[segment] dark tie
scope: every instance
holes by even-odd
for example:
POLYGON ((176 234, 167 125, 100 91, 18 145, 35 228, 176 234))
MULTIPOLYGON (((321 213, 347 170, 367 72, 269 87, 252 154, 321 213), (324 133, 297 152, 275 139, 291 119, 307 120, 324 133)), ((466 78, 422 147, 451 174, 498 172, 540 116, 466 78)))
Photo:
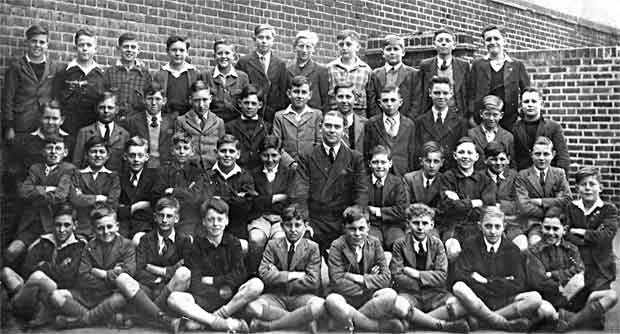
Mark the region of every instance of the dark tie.
POLYGON ((426 179, 425 185, 425 189, 429 189, 431 184, 431 180, 430 179, 426 179))
POLYGON ((448 68, 446 60, 440 60, 441 64, 440 62, 440 70, 442 71, 446 71, 448 68))
POLYGON ((372 205, 382 207, 383 205, 383 186, 380 179, 377 179, 375 183, 374 184, 375 188, 374 195, 372 199, 373 201, 372 205))
POLYGON ((330 147, 329 152, 329 157, 332 163, 334 163, 336 159, 336 155, 335 151, 333 147, 330 147))
POLYGON ((153 128, 157 128, 159 125, 157 117, 152 117, 151 120, 150 126, 153 128))
POLYGON ((288 251, 287 258, 287 267, 289 271, 292 271, 291 265, 295 250, 294 245, 295 244, 290 244, 288 251))
POLYGON ((436 123, 438 126, 442 126, 443 125, 442 114, 440 113, 438 113, 436 121, 436 123))
POLYGON ((132 187, 136 187, 137 185, 137 174, 135 173, 130 173, 130 183, 132 187))
POLYGON ((162 240, 164 240, 164 244, 161 251, 160 255, 165 255, 170 247, 172 246, 172 241, 168 238, 167 237, 162 240))
POLYGON ((490 255, 494 255, 495 253, 495 249, 492 245, 490 249, 489 248, 489 253, 490 255))
POLYGON ((545 181, 545 175, 544 171, 540 171, 540 179, 539 179, 541 187, 544 191, 545 181))
POLYGON ((104 140, 107 142, 109 141, 111 133, 110 124, 105 124, 104 140))

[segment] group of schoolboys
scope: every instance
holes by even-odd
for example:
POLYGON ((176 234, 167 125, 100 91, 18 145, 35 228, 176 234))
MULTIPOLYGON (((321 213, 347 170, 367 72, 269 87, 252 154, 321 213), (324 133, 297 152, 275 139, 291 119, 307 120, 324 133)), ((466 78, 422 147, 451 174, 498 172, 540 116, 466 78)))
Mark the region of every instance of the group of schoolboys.
POLYGON ((440 29, 433 35, 438 56, 422 61, 419 70, 403 64, 404 40, 388 34, 382 47, 386 65, 373 70, 358 57, 360 37, 348 29, 336 35, 339 57, 324 67, 311 59, 319 37, 310 31, 299 32, 294 41, 296 57, 288 66, 272 52, 276 29, 262 23, 254 31, 256 51, 237 59, 235 45, 229 40, 214 41, 215 68, 202 72, 188 62, 189 40, 173 35, 165 43, 170 62, 152 75, 137 57, 140 49, 136 36, 128 32, 119 38, 119 61, 105 70, 94 59, 98 39, 84 29, 75 34, 76 58, 62 67, 46 57, 48 31, 36 25, 27 30, 28 54, 8 67, 2 109, 7 142, 12 146, 9 167, 22 212, 15 237, 5 251, 0 281, 11 297, 11 311, 33 328, 53 321, 58 328, 82 327, 112 321, 121 326, 149 319, 174 332, 182 328, 198 330, 264 331, 307 326, 313 332, 329 317, 326 327, 398 332, 417 327, 466 333, 480 326, 518 332, 540 325, 563 331, 595 323, 618 301, 610 285, 615 279, 612 245, 619 221, 616 207, 601 200, 601 176, 592 168, 581 169, 575 177, 579 198, 573 201, 567 177, 570 160, 560 125, 542 116, 543 93, 530 86, 523 64, 505 54, 502 30, 492 25, 481 32, 488 54, 470 63, 454 57, 455 35, 440 29))

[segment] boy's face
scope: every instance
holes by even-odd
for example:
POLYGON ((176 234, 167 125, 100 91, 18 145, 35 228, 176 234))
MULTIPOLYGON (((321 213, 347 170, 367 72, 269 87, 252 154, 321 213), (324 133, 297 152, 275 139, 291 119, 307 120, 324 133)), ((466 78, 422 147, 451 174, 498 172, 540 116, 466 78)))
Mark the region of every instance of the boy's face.
POLYGON ((218 237, 223 235, 225 229, 228 224, 228 216, 224 213, 219 213, 213 209, 209 209, 206 214, 202 221, 203 225, 206 229, 208 236, 213 237, 218 237))
POLYGON ((454 38, 451 34, 447 33, 440 33, 435 37, 434 41, 434 45, 439 55, 451 55, 455 47, 455 42, 454 38))
POLYGON ((188 51, 186 43, 182 41, 178 41, 171 44, 167 51, 171 64, 178 66, 184 63, 188 55, 188 51))
POLYGON ((362 245, 364 241, 368 234, 368 223, 365 217, 357 220, 350 223, 345 224, 344 228, 345 230, 345 237, 347 241, 350 245, 354 247, 358 247, 362 245))
POLYGON ((490 30, 484 33, 484 44, 489 54, 493 55, 497 55, 502 54, 505 43, 505 41, 500 31, 496 29, 490 30))
POLYGON ((273 46, 275 40, 274 35, 274 31, 269 29, 265 29, 267 30, 263 30, 254 37, 256 49, 260 54, 265 54, 269 52, 273 46))
POLYGON ((543 219, 542 226, 542 238, 545 243, 550 245, 554 245, 558 243, 561 239, 564 234, 564 227, 561 222, 557 217, 549 217, 543 219))
POLYGON ((119 229, 119 225, 117 221, 113 215, 108 215, 110 216, 105 216, 101 218, 94 222, 95 238, 100 241, 108 243, 113 241, 119 229))
POLYGON ((263 163, 263 166, 269 170, 271 170, 276 167, 279 163, 281 158, 281 152, 274 148, 269 148, 265 150, 264 150, 260 153, 260 157, 263 163))
POLYGON ((249 95, 240 101, 240 108, 243 115, 248 118, 252 118, 257 115, 257 114, 262 107, 262 103, 259 99, 257 95, 249 95))
POLYGON ((48 35, 34 35, 27 41, 28 47, 28 57, 38 59, 44 56, 48 48, 48 35))
POLYGON ((430 152, 423 158, 421 158, 422 162, 422 166, 424 173, 427 178, 434 178, 439 172, 439 171, 443 165, 444 161, 442 153, 438 152, 430 152))
POLYGON ((500 240, 502 234, 504 230, 504 222, 501 218, 497 217, 490 217, 484 219, 481 223, 481 228, 485 239, 491 244, 495 243, 500 240))
POLYGON ((78 61, 83 62, 87 62, 91 60, 94 56, 96 52, 97 45, 97 41, 95 37, 82 35, 77 39, 76 46, 77 55, 78 61))
POLYGON ((304 221, 299 219, 291 219, 293 220, 282 222, 282 228, 288 241, 291 243, 295 243, 302 238, 306 230, 306 225, 304 221))
POLYGON ((501 120, 503 116, 503 112, 499 109, 487 107, 488 108, 484 109, 481 113, 481 117, 482 121, 484 127, 489 130, 497 128, 500 120, 501 120))
POLYGON ((409 229, 410 228, 414 237, 417 241, 421 241, 425 239, 430 231, 434 228, 434 221, 430 216, 426 215, 422 215, 420 216, 413 217, 408 220, 409 229))
POLYGON ((174 145, 172 153, 175 159, 178 163, 185 163, 192 157, 193 153, 192 147, 190 143, 188 143, 180 141, 175 144, 174 145))
POLYGON ((335 93, 335 97, 338 109, 344 114, 347 114, 351 112, 355 103, 356 99, 356 95, 355 95, 353 86, 348 88, 339 88, 335 93))
POLYGON ((64 122, 64 118, 61 113, 60 109, 55 109, 46 107, 43 112, 41 116, 40 126, 43 133, 48 134, 53 134, 58 133, 61 127, 64 122))
POLYGON ((450 84, 444 83, 435 83, 431 88, 429 92, 432 100, 433 106, 438 109, 443 109, 447 107, 449 101, 452 97, 453 93, 450 84))
POLYGON ((323 121, 322 128, 322 133, 323 141, 329 146, 335 146, 341 141, 344 134, 344 120, 340 117, 333 115, 326 115, 323 121))
POLYGON ((138 42, 135 40, 125 40, 118 48, 122 61, 129 63, 135 61, 140 52, 140 48, 138 42))
POLYGON ((549 167, 555 155, 555 153, 550 145, 545 145, 539 144, 534 146, 532 150, 531 157, 533 161, 535 167, 540 170, 543 170, 549 167))
POLYGON ((315 50, 315 46, 309 39, 305 38, 299 38, 295 46, 295 51, 297 58, 297 62, 303 63, 311 59, 315 50))
POLYGON ((212 96, 210 90, 206 89, 203 89, 196 92, 192 93, 191 98, 191 102, 193 106, 194 111, 201 115, 205 114, 209 111, 211 100, 212 102, 212 96))
POLYGON ((124 158, 127 162, 131 171, 138 172, 143 169, 143 168, 149 159, 148 149, 147 146, 129 146, 124 154, 124 158))
POLYGON ((159 232, 167 232, 172 230, 177 222, 179 221, 179 217, 178 210, 174 208, 170 207, 165 207, 160 210, 154 213, 154 219, 156 223, 159 232))
POLYGON ((54 218, 54 235, 55 239, 59 245, 63 243, 74 233, 75 225, 72 215, 63 214, 54 218))
POLYGON ((148 114, 154 116, 160 114, 166 102, 166 98, 164 97, 163 96, 161 91, 158 91, 151 95, 147 95, 145 98, 145 104, 148 114))
POLYGON ((90 167, 94 169, 98 169, 103 167, 109 158, 109 153, 107 148, 103 145, 93 145, 87 152, 87 162, 90 167))
POLYGON ((299 86, 292 86, 291 89, 287 90, 287 94, 289 98, 294 109, 300 109, 305 108, 306 104, 310 99, 312 95, 309 85, 305 84, 299 86))
POLYGON ((508 167, 509 163, 509 159, 506 153, 505 152, 501 152, 501 153, 495 156, 486 157, 485 162, 486 166, 495 174, 499 175, 500 174, 508 167))
POLYGON ((115 98, 108 98, 103 101, 97 105, 98 118, 101 123, 106 124, 111 123, 115 118, 118 112, 118 108, 117 107, 115 98))
POLYGON ((342 58, 347 60, 356 58, 359 50, 360 46, 359 42, 351 37, 352 36, 348 36, 344 39, 337 41, 337 45, 339 53, 342 58))
POLYGON ((235 56, 234 45, 219 44, 215 51, 215 61, 219 69, 224 69, 228 70, 232 66, 235 56))
POLYGON ((224 143, 217 148, 218 161, 218 165, 222 167, 226 167, 230 168, 233 167, 240 156, 240 152, 238 148, 232 143, 224 143))
POLYGON ((402 62, 402 59, 404 55, 404 50, 402 46, 398 44, 389 44, 383 48, 383 57, 388 64, 393 66, 398 64, 402 62))
POLYGON ((594 176, 589 176, 584 178, 578 183, 577 188, 580 198, 587 202, 594 202, 600 199, 600 195, 602 188, 600 181, 594 176))
POLYGON ((475 144, 468 142, 462 143, 456 147, 454 154, 454 158, 457 162, 458 166, 463 170, 469 170, 473 168, 476 161, 478 160, 479 156, 476 150, 475 144))
POLYGON ((392 166, 392 161, 387 154, 376 154, 372 156, 372 157, 369 163, 371 169, 373 174, 377 178, 382 178, 386 176, 392 166))
POLYGON ((536 92, 525 92, 522 96, 522 111, 525 118, 531 120, 537 120, 540 116, 541 111, 542 107, 542 99, 540 95, 536 92))
POLYGON ((399 111, 399 109, 402 104, 402 99, 397 91, 393 91, 389 92, 381 92, 379 101, 381 108, 385 115, 390 116, 396 115, 399 111))
POLYGON ((56 165, 63 161, 63 160, 68 154, 67 150, 63 142, 59 142, 55 143, 46 143, 43 150, 45 158, 45 163, 50 166, 56 165))

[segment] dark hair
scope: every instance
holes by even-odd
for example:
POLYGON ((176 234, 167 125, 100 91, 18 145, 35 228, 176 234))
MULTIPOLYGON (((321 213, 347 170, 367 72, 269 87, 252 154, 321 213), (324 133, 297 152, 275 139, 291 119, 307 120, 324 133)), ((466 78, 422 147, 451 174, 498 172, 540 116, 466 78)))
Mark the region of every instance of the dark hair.
POLYGON ((369 157, 371 161, 373 156, 380 154, 384 154, 387 155, 388 159, 392 159, 391 151, 388 147, 381 145, 375 145, 370 152, 370 153, 369 157))
POLYGON ((63 203, 56 204, 53 208, 53 218, 59 217, 60 216, 67 215, 72 216, 74 220, 76 217, 76 211, 70 202, 61 202, 63 203))
POLYGON ((121 34, 118 39, 118 46, 122 46, 123 43, 127 41, 135 41, 138 39, 136 34, 131 32, 127 32, 122 34, 121 34))
POLYGON ((236 46, 231 40, 223 38, 221 38, 214 41, 213 47, 214 57, 217 50, 217 49, 219 45, 232 46, 235 53, 237 52, 237 50, 236 46))
POLYGON ((459 139, 456 143, 455 148, 461 145, 462 144, 467 143, 471 143, 475 145, 475 143, 472 138, 467 136, 464 136, 460 138, 459 139))
POLYGON ((448 34, 452 36, 456 43, 456 37, 453 31, 450 30, 446 28, 441 28, 437 30, 436 30, 433 35, 433 40, 435 40, 438 35, 443 33, 444 34, 448 34))
POLYGON ((600 183, 601 179, 601 175, 599 169, 594 167, 584 167, 580 169, 575 173, 575 179, 577 184, 578 184, 587 177, 594 176, 600 183))
POLYGON ((480 217, 480 221, 484 223, 485 219, 492 218, 500 218, 503 222, 505 218, 505 215, 503 211, 497 206, 486 206, 482 208, 480 217))
POLYGON ((174 197, 170 196, 164 196, 157 201, 154 207, 154 211, 156 212, 160 211, 165 208, 170 208, 174 209, 178 212, 180 209, 180 204, 178 200, 174 197))
POLYGON ((241 148, 239 140, 233 135, 231 134, 226 134, 224 135, 218 139, 216 146, 217 149, 220 149, 221 146, 225 144, 234 144, 237 150, 240 150, 241 148))
POLYGON ((334 95, 336 95, 339 89, 348 88, 354 88, 354 86, 353 82, 346 80, 348 81, 337 81, 334 87, 334 95))
POLYGON ((382 48, 384 48, 390 45, 397 45, 401 47, 404 50, 405 45, 404 38, 393 34, 389 34, 384 37, 384 38, 382 42, 382 48))
POLYGON ((503 28, 499 26, 494 24, 491 24, 484 27, 481 32, 481 36, 484 40, 484 35, 489 31, 493 30, 497 30, 500 31, 501 34, 504 35, 504 30, 503 28))
POLYGON ((442 147, 438 142, 432 141, 428 141, 423 144, 422 151, 422 156, 420 157, 424 158, 428 156, 428 154, 433 153, 440 153, 443 159, 445 153, 442 147))
POLYGON ((395 92, 402 98, 401 94, 400 93, 399 88, 395 86, 384 86, 379 95, 386 93, 386 94, 389 93, 395 92))
POLYGON ((504 103, 502 99, 494 95, 488 95, 483 98, 482 103, 485 109, 487 105, 491 105, 493 106, 501 111, 502 107, 503 107, 504 103))
POLYGON ((116 105, 117 101, 118 103, 118 98, 115 92, 109 91, 104 91, 98 95, 97 98, 95 105, 96 107, 100 106, 98 105, 109 99, 114 99, 116 105))
POLYGON ((142 137, 138 136, 133 136, 126 141, 124 147, 124 152, 128 152, 129 148, 135 146, 142 147, 146 147, 146 151, 148 154, 149 150, 149 144, 148 140, 142 137))
POLYGON ((190 47, 190 43, 188 39, 187 38, 176 35, 171 35, 173 36, 169 36, 166 41, 166 51, 169 51, 171 45, 177 42, 181 42, 185 43, 187 51, 190 47))
POLYGON ((209 87, 205 81, 201 80, 196 80, 190 87, 190 93, 192 94, 203 90, 207 90, 211 91, 210 87, 209 87))
POLYGON ((272 25, 264 23, 265 24, 260 24, 254 27, 254 36, 256 36, 265 30, 272 30, 275 37, 276 33, 276 31, 274 27, 272 25))
POLYGON ((451 78, 440 76, 433 76, 430 81, 431 83, 430 87, 432 88, 435 84, 446 84, 450 85, 451 88, 453 84, 451 80, 449 79, 451 78))
POLYGON ((425 216, 430 216, 431 219, 434 219, 435 215, 435 210, 427 205, 422 203, 412 203, 406 208, 405 212, 405 216, 406 220, 410 220, 414 217, 425 216))
POLYGON ((93 224, 97 221, 105 217, 112 216, 113 216, 116 221, 117 215, 116 210, 110 205, 104 202, 97 202, 94 206, 90 213, 89 217, 91 221, 93 224))
POLYGON ((336 109, 333 109, 326 112, 323 117, 323 121, 325 120, 326 116, 335 116, 341 118, 343 121, 343 123, 346 127, 346 119, 343 113, 336 109))
POLYGON ((484 156, 487 158, 491 157, 495 157, 502 153, 505 153, 508 157, 508 153, 505 146, 502 142, 494 141, 490 141, 484 149, 484 156))
POLYGON ((298 204, 292 204, 288 206, 282 211, 282 215, 281 215, 283 223, 285 223, 294 220, 302 220, 302 221, 306 219, 305 214, 300 205, 298 204))
POLYGON ((344 223, 345 226, 363 218, 367 220, 368 220, 368 209, 365 207, 358 205, 352 205, 354 206, 347 207, 344 211, 343 213, 344 223))
POLYGON ((108 152, 109 154, 109 147, 107 142, 103 137, 99 136, 94 136, 92 137, 86 141, 84 148, 85 148, 85 152, 88 152, 92 147, 97 146, 104 146, 105 148, 108 152))
POLYGON ((75 33, 74 38, 74 44, 78 45, 77 44, 78 40, 81 36, 86 36, 96 38, 96 35, 91 30, 87 29, 80 29, 75 33))
POLYGON ((61 105, 59 101, 55 99, 47 101, 45 103, 41 104, 40 109, 41 115, 45 110, 47 108, 52 109, 59 110, 61 114, 61 116, 63 115, 63 111, 61 105))
POLYGON ((48 36, 49 34, 48 30, 45 28, 39 25, 33 25, 26 30, 25 35, 27 40, 30 40, 33 36, 40 35, 44 35, 48 36))
POLYGON ((58 134, 53 134, 49 135, 44 138, 44 143, 47 144, 52 144, 61 143, 66 144, 65 142, 65 138, 62 136, 58 134))
POLYGON ((310 89, 312 87, 312 83, 310 81, 306 76, 302 75, 298 75, 294 77, 293 77, 290 83, 290 84, 289 88, 296 87, 300 87, 304 85, 308 85, 310 89))
POLYGON ((190 134, 189 134, 185 131, 179 131, 173 134, 172 141, 173 145, 175 145, 181 142, 189 144, 192 144, 192 138, 190 134))
POLYGON ((554 146, 553 142, 548 137, 542 136, 540 136, 536 138, 536 139, 533 146, 537 145, 541 145, 550 146, 553 151, 554 146))
POLYGON ((200 212, 203 217, 205 217, 208 211, 212 209, 213 210, 220 214, 223 214, 228 215, 229 213, 229 205, 222 199, 213 197, 203 202, 200 207, 200 212))
POLYGON ((544 213, 544 218, 557 218, 562 222, 563 222, 565 217, 564 210, 560 207, 556 206, 552 206, 548 208, 547 208, 544 213))
POLYGON ((263 95, 262 91, 252 84, 247 85, 249 86, 244 87, 240 93, 237 97, 238 102, 239 101, 246 98, 251 95, 256 95, 259 101, 262 102, 263 100, 263 95))
POLYGON ((144 97, 151 96, 159 92, 165 97, 164 94, 164 88, 160 83, 156 81, 152 81, 150 85, 145 89, 144 93, 144 97))
POLYGON ((273 135, 266 135, 261 142, 259 148, 260 148, 260 152, 263 152, 269 149, 274 149, 278 151, 281 151, 282 147, 282 142, 280 138, 280 137, 273 135))

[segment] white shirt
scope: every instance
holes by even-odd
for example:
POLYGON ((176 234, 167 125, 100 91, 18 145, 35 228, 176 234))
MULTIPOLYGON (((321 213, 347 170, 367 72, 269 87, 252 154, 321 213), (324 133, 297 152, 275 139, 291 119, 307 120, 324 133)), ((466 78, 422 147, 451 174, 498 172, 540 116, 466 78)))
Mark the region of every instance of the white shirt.
MULTIPOLYGON (((544 172, 544 180, 542 181, 546 181, 546 180, 548 176, 549 167, 548 167, 541 172, 544 172)), ((539 168, 534 168, 535 171, 538 178, 540 179, 541 170, 537 169, 539 168)))
POLYGON ((162 70, 168 71, 173 77, 178 78, 185 72, 191 70, 191 69, 196 70, 195 66, 186 62, 184 62, 179 69, 175 69, 171 67, 169 63, 162 66, 162 70))
POLYGON ((499 60, 495 59, 491 59, 488 53, 485 57, 485 59, 489 60, 491 66, 493 70, 497 72, 498 71, 503 67, 505 62, 512 62, 513 60, 512 58, 505 53, 504 52, 503 57, 499 60))
POLYGON ((377 178, 374 174, 371 175, 372 183, 374 186, 377 182, 377 180, 380 180, 380 185, 383 186, 385 185, 385 181, 387 177, 387 174, 383 177, 381 179, 377 178))
MULTIPOLYGON (((337 157, 340 147, 340 145, 342 144, 338 143, 333 148, 335 156, 337 157)), ((327 155, 329 156, 329 152, 331 147, 327 145, 323 142, 322 144, 327 155)))
POLYGON ((52 166, 48 166, 46 163, 44 172, 46 176, 49 175, 50 172, 54 170, 58 166, 57 164, 52 166))
POLYGON ((301 112, 297 112, 294 110, 293 109, 291 105, 290 105, 283 111, 283 115, 292 114, 296 117, 295 118, 296 122, 300 122, 302 118, 302 114, 303 115, 306 113, 313 113, 313 111, 307 104, 301 112))
POLYGON ((103 70, 100 64, 93 60, 90 66, 85 67, 77 62, 77 59, 74 59, 68 63, 66 69, 67 70, 74 67, 79 67, 85 75, 87 75, 93 70, 97 68, 101 70, 103 70))
POLYGON ((442 57, 437 56, 437 67, 438 69, 441 68, 441 64, 445 62, 445 64, 448 68, 451 65, 452 61, 452 56, 448 56, 446 59, 440 58, 442 57))
POLYGON ((585 216, 587 216, 591 214, 598 208, 600 208, 604 206, 604 201, 599 198, 592 206, 592 207, 586 210, 582 199, 580 199, 572 201, 572 203, 580 209, 581 209, 585 216))
POLYGON ((132 185, 133 187, 137 187, 138 184, 142 173, 144 169, 143 167, 141 170, 136 173, 130 170, 129 172, 130 178, 130 183, 131 181, 131 176, 134 175, 135 175, 135 180, 133 180, 132 185))
POLYGON ((492 142, 495 138, 497 134, 498 130, 497 126, 495 129, 488 130, 483 126, 481 126, 481 129, 484 134, 486 139, 488 143, 492 142))
POLYGON ((38 61, 34 61, 30 58, 28 54, 25 54, 26 61, 34 64, 38 64, 45 63, 47 60, 45 53, 42 58, 42 60, 38 61))
POLYGON ((352 111, 347 114, 343 115, 345 116, 345 131, 351 126, 353 125, 354 121, 354 111, 353 113, 352 111))
POLYGON ((265 68, 265 70, 266 73, 268 69, 270 64, 271 52, 269 52, 266 54, 264 54, 264 55, 257 52, 257 57, 258 55, 259 60, 263 59, 262 62, 265 68))
POLYGON ((218 162, 216 162, 212 168, 214 170, 218 171, 222 177, 226 180, 227 180, 234 175, 242 172, 241 168, 236 164, 235 165, 229 173, 224 173, 219 167, 218 162))
POLYGON ((432 109, 433 117, 433 121, 437 122, 436 121, 439 116, 441 116, 442 123, 445 123, 445 119, 447 115, 448 109, 445 110, 440 112, 441 111, 437 110, 433 105, 432 109))
POLYGON ((150 115, 147 111, 146 116, 148 125, 146 126, 150 127, 154 117, 157 121, 158 127, 162 126, 161 125, 162 119, 161 113, 159 113, 153 116, 154 115, 150 115))
POLYGON ((430 178, 430 179, 426 177, 424 173, 422 173, 423 183, 423 185, 426 189, 427 180, 430 187, 436 178, 437 177, 430 178))
POLYGON ((225 74, 221 72, 217 66, 214 68, 213 74, 213 78, 217 78, 221 76, 223 84, 227 83, 226 82, 226 78, 230 76, 236 78, 238 77, 238 75, 234 67, 232 65, 228 73, 225 74))
POLYGON ((273 170, 269 170, 266 168, 265 167, 262 171, 265 175, 269 183, 273 182, 275 178, 278 171, 279 164, 272 169, 273 170))
POLYGON ((420 251, 420 246, 421 246, 423 251, 426 252, 427 252, 427 243, 428 237, 426 237, 421 241, 419 241, 414 238, 413 241, 414 252, 419 253, 420 251))
MULTIPOLYGON (((158 253, 161 255, 163 255, 163 250, 165 246, 164 237, 157 233, 158 241, 158 253)), ((174 244, 175 240, 175 232, 173 229, 170 234, 167 238, 168 239, 174 244)))
MULTIPOLYGON (((293 245, 293 248, 295 252, 300 243, 302 239, 301 237, 300 239, 296 241, 293 245)), ((289 239, 285 239, 287 246, 287 252, 289 248, 290 250, 291 244, 288 240, 289 239)))
POLYGON ((397 134, 399 129, 400 123, 400 113, 396 113, 396 115, 390 116, 385 115, 387 114, 383 114, 383 120, 386 132, 391 135, 395 135, 397 134), (390 134, 390 124, 391 126, 390 120, 394 123, 393 127, 394 131, 394 134, 390 134))
POLYGON ((115 122, 113 121, 107 124, 102 123, 99 121, 97 121, 97 126, 100 132, 102 139, 105 135, 106 129, 107 128, 109 127, 110 131, 110 136, 112 135, 114 128, 115 124, 114 124, 115 122))
POLYGON ((483 237, 484 242, 486 247, 487 252, 491 252, 491 248, 493 248, 494 253, 497 253, 501 243, 501 236, 498 240, 498 241, 492 244, 488 242, 486 238, 483 237))
POLYGON ((93 179, 97 180, 96 179, 100 172, 101 173, 112 174, 112 171, 111 171, 104 166, 98 171, 96 172, 92 170, 90 166, 87 166, 86 168, 79 170, 80 173, 85 174, 90 173, 93 175, 93 179))
POLYGON ((498 181, 498 177, 501 180, 505 180, 504 172, 503 171, 499 174, 496 174, 489 170, 488 169, 488 174, 495 183, 499 182, 498 181))
POLYGON ((384 66, 386 73, 389 73, 390 71, 390 70, 394 69, 395 72, 399 72, 398 71, 402 66, 402 62, 399 63, 393 66, 386 63, 384 66))
MULTIPOLYGON (((38 129, 30 133, 30 135, 37 136, 42 139, 45 139, 45 137, 40 128, 36 128, 38 129)), ((68 136, 69 134, 63 130, 61 129, 59 129, 59 135, 64 136, 68 136)))

